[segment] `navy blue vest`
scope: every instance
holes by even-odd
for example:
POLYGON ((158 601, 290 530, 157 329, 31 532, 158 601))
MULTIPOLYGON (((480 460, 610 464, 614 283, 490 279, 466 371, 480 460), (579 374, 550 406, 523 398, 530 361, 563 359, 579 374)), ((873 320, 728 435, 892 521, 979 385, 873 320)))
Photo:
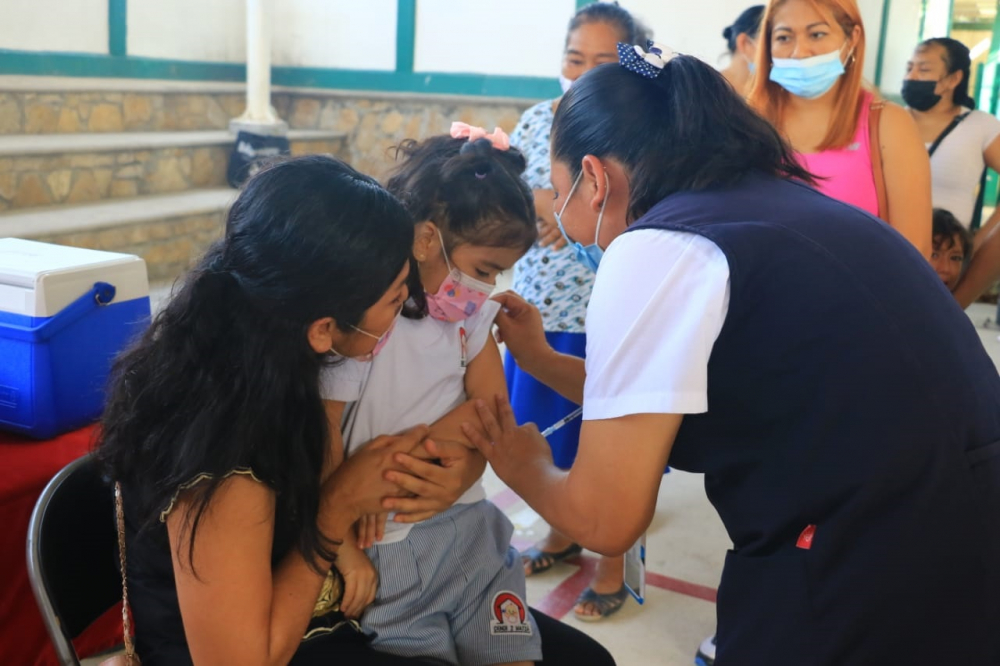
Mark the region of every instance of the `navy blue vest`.
POLYGON ((707 413, 685 417, 670 459, 672 467, 706 474, 706 491, 733 540, 719 592, 718 666, 794 665, 799 666, 997 664, 1000 625, 1000 437, 1000 379, 969 320, 923 258, 893 229, 867 214, 796 183, 756 174, 729 189, 669 196, 631 227, 687 231, 710 239, 726 254, 731 274, 731 299, 724 325, 709 360, 707 413))

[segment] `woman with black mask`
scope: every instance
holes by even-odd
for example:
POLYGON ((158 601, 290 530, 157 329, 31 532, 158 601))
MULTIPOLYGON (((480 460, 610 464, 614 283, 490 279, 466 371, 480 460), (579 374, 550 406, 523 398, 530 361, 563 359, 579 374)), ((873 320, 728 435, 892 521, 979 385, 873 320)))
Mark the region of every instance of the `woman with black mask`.
POLYGON ((962 306, 967 306, 995 281, 1000 263, 1000 237, 994 233, 1000 216, 1000 207, 979 227, 986 168, 1000 169, 1000 120, 987 113, 975 109, 975 102, 969 93, 971 66, 970 51, 965 45, 951 38, 933 38, 919 44, 909 63, 901 93, 931 154, 933 206, 952 212, 964 227, 975 232, 975 251, 970 268, 954 292, 962 306))
MULTIPOLYGON (((931 153, 933 206, 951 211, 967 229, 973 222, 977 211, 976 190, 985 167, 1000 168, 1000 121, 989 114, 975 109, 975 102, 969 93, 971 64, 969 48, 952 38, 934 38, 922 42, 916 49, 907 67, 907 75, 903 83, 902 96, 931 153)), ((995 213, 983 227, 984 232, 995 224, 999 216, 995 213)))

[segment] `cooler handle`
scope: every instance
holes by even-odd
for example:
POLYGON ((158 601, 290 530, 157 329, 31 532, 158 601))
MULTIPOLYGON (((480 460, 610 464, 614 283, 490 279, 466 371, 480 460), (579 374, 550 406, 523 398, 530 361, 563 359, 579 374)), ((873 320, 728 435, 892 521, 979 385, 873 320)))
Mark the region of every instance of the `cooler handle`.
POLYGON ((4 337, 27 342, 41 342, 49 339, 57 333, 97 309, 107 305, 113 300, 116 294, 116 287, 106 282, 97 282, 91 289, 62 310, 37 326, 27 327, 8 325, 3 326, 4 337))

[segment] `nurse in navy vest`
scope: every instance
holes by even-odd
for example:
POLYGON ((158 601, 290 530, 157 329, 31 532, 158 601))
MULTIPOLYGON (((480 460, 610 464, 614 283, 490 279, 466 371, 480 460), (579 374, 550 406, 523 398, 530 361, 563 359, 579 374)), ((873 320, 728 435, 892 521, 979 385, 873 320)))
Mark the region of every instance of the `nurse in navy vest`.
POLYGON ((549 523, 588 548, 610 556, 624 552, 650 524, 664 464, 705 475, 706 490, 735 544, 726 561, 718 598, 718 666, 988 665, 1000 663, 1000 381, 970 322, 918 251, 892 228, 860 210, 818 194, 775 130, 746 107, 720 76, 704 63, 653 46, 650 53, 622 48, 622 64, 601 65, 577 81, 561 102, 552 129, 552 174, 556 211, 585 261, 600 265, 587 318, 587 361, 556 353, 545 344, 539 314, 515 295, 504 295, 499 330, 522 368, 585 408, 579 454, 568 473, 553 467, 548 447, 533 425, 518 427, 504 402, 496 420, 481 408, 482 423, 466 428, 497 473, 549 523))

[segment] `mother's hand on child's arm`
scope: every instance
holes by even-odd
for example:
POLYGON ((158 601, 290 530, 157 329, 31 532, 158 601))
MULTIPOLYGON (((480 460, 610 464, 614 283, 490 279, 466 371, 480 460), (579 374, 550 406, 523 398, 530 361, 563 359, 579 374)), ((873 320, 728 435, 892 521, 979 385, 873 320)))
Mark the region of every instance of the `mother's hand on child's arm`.
POLYGON ((397 455, 411 452, 426 443, 429 430, 426 426, 416 426, 397 436, 382 436, 375 439, 341 464, 323 484, 322 498, 325 504, 335 507, 345 506, 354 512, 354 521, 367 514, 380 512, 384 497, 407 493, 397 482, 388 478, 389 473, 398 475, 407 468, 396 460, 397 455))
POLYGON ((409 493, 413 497, 387 497, 383 502, 383 509, 397 513, 393 521, 401 523, 412 523, 425 520, 451 507, 481 476, 485 470, 485 459, 479 452, 471 450, 461 443, 427 440, 426 449, 439 463, 430 462, 411 455, 400 453, 395 456, 395 462, 406 469, 408 473, 392 471, 386 473, 386 479, 397 484, 401 491, 409 493))

